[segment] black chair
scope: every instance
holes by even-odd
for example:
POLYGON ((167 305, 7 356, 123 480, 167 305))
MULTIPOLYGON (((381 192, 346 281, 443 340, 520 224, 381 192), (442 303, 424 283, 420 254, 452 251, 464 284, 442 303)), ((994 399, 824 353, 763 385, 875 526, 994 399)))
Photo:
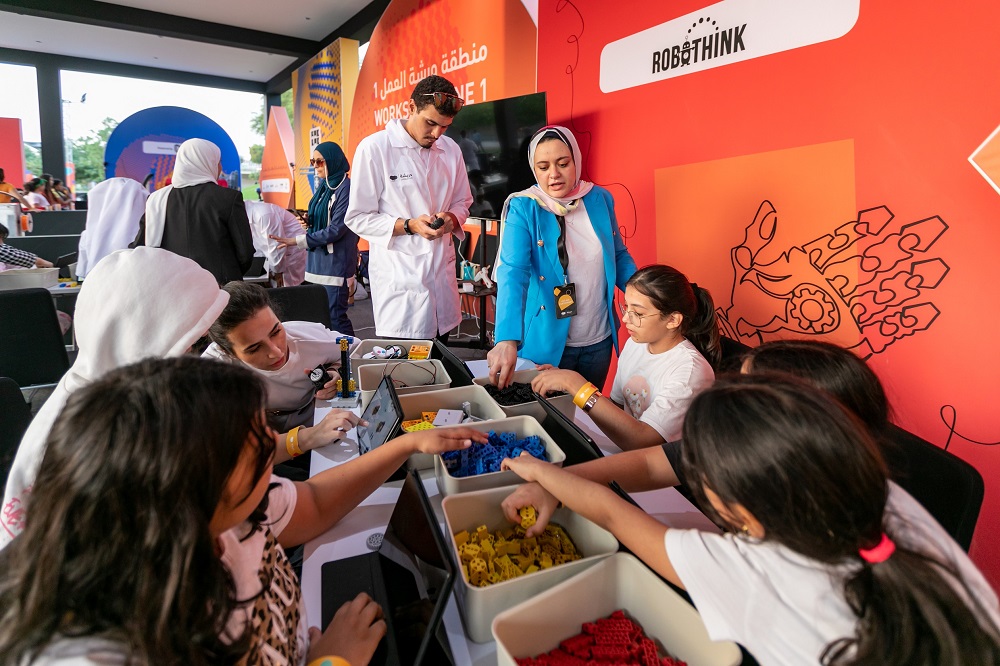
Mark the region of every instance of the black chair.
POLYGON ((738 341, 724 336, 720 336, 721 357, 718 372, 739 372, 744 355, 752 349, 752 348, 738 341))
POLYGON ((51 293, 43 288, 0 291, 0 311, 3 315, 0 327, 0 376, 12 378, 21 387, 51 386, 57 383, 69 368, 69 361, 51 293))
POLYGON ((982 476, 973 466, 954 455, 898 427, 890 426, 889 441, 884 450, 893 480, 911 495, 930 513, 964 550, 968 551, 984 497, 984 482, 982 476))
POLYGON ((269 288, 268 293, 278 312, 281 321, 306 321, 319 323, 331 329, 329 304, 326 289, 320 285, 299 285, 290 287, 269 288))
POLYGON ((26 402, 16 381, 7 377, 0 377, 0 487, 4 487, 21 439, 32 418, 30 405, 26 402))

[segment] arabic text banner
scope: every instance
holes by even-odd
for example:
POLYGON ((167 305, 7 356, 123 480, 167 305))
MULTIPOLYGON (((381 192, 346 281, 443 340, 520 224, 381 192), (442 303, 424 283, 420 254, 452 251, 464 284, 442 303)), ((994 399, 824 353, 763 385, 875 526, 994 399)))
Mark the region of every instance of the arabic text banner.
POLYGON ((456 86, 459 95, 470 104, 535 92, 535 49, 536 27, 520 0, 439 0, 432 2, 417 0, 392 0, 374 31, 359 77, 353 107, 348 156, 352 155, 361 139, 383 128, 392 119, 408 117, 407 102, 416 83, 430 74, 442 75, 456 86))

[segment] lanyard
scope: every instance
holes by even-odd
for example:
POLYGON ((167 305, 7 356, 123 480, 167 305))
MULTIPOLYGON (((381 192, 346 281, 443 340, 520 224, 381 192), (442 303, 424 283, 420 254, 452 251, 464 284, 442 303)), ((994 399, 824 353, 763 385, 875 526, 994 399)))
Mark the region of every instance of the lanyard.
POLYGON ((564 284, 568 284, 568 273, 569 259, 565 241, 566 231, 566 222, 564 216, 557 215, 556 218, 560 228, 560 234, 557 243, 557 248, 558 256, 564 272, 564 284))

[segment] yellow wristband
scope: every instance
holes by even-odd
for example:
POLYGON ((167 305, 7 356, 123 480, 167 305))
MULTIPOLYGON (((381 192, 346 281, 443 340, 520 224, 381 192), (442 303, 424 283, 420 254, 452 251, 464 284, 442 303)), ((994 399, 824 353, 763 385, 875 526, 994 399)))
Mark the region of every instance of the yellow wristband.
POLYGON ((342 658, 335 656, 325 656, 312 660, 314 661, 309 662, 308 666, 351 666, 349 662, 342 658))
POLYGON ((593 393, 599 389, 593 384, 589 382, 583 386, 576 395, 573 400, 574 404, 578 407, 583 408, 587 401, 593 393))
POLYGON ((289 431, 286 436, 286 450, 290 457, 293 458, 300 456, 304 453, 301 449, 298 443, 298 432, 301 426, 298 426, 289 431))

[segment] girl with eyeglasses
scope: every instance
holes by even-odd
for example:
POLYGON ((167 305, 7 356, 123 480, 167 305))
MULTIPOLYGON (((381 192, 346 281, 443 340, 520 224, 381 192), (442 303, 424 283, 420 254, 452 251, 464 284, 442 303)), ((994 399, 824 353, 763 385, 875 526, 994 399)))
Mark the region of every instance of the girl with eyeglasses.
POLYGON ((546 369, 533 379, 532 388, 542 394, 562 391, 574 396, 574 402, 590 414, 596 424, 616 445, 625 450, 643 449, 679 439, 685 412, 694 395, 712 383, 716 366, 720 357, 719 337, 714 304, 708 292, 690 282, 680 271, 666 265, 652 265, 637 271, 627 282, 622 317, 630 336, 621 353, 611 395, 605 398, 595 385, 578 372, 561 369, 546 369))
POLYGON ((334 330, 354 336, 353 324, 347 314, 350 296, 350 280, 355 276, 358 266, 358 249, 359 237, 344 224, 350 196, 350 179, 347 175, 350 165, 340 146, 332 141, 317 144, 309 163, 314 169, 316 180, 315 190, 309 203, 307 216, 308 230, 294 237, 269 236, 289 248, 297 247, 308 251, 305 282, 324 286, 328 296, 331 324, 334 330))

